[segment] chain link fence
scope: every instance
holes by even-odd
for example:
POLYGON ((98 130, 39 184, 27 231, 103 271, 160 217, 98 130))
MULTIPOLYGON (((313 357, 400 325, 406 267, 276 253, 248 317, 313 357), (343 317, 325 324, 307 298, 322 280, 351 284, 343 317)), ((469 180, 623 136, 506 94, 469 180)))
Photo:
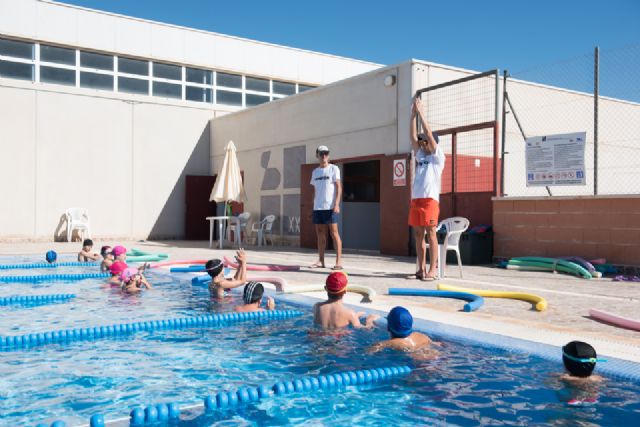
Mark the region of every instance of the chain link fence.
POLYGON ((566 196, 589 195, 640 194, 640 181, 637 177, 640 170, 640 44, 614 49, 596 49, 591 53, 548 64, 543 64, 511 73, 505 80, 503 145, 505 151, 504 160, 504 196, 566 196), (573 132, 586 132, 585 159, 586 185, 575 186, 527 187, 525 152, 525 138, 573 132))

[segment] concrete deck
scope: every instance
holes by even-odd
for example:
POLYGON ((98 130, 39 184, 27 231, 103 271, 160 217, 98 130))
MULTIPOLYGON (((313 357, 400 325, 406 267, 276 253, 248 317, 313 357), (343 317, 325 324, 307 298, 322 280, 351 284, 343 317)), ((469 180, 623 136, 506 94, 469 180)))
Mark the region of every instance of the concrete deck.
MULTIPOLYGON (((457 266, 449 265, 444 279, 437 282, 426 282, 408 280, 404 277, 414 271, 414 260, 407 257, 394 257, 353 253, 346 253, 343 263, 352 283, 369 286, 379 293, 373 304, 362 304, 358 295, 348 294, 347 302, 367 308, 373 308, 386 311, 396 305, 406 306, 417 317, 427 320, 558 346, 572 340, 583 340, 591 343, 600 354, 640 363, 640 333, 601 323, 588 318, 589 308, 596 308, 632 318, 640 318, 640 283, 613 282, 609 279, 586 280, 562 274, 505 270, 486 266, 464 266, 464 279, 459 278, 457 266), (386 295, 387 289, 393 287, 435 289, 438 282, 474 288, 533 293, 546 298, 549 308, 543 312, 534 311, 530 303, 508 299, 486 298, 483 308, 473 313, 461 312, 464 301, 448 299, 416 297, 393 297, 386 295)), ((298 272, 271 272, 263 274, 285 278, 291 287, 304 284, 323 284, 329 269, 306 269, 316 258, 315 252, 296 248, 259 248, 248 246, 249 263, 299 264, 304 267, 298 272)), ((164 241, 160 242, 120 242, 129 248, 133 247, 148 251, 169 253, 172 259, 189 259, 220 258, 224 255, 232 256, 234 251, 230 248, 221 250, 208 248, 208 242, 194 241, 164 241)), ((0 255, 43 254, 50 248, 60 253, 74 253, 80 249, 80 243, 0 243, 0 255)), ((333 265, 334 258, 332 252, 326 261, 328 266, 333 265)), ((323 293, 308 293, 310 297, 325 298, 323 293)), ((95 246, 115 243, 98 241, 95 246)))

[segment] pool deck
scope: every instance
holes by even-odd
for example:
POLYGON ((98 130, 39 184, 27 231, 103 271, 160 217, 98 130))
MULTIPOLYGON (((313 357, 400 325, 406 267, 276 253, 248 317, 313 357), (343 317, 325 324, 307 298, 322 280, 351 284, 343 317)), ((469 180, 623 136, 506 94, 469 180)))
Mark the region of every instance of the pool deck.
MULTIPOLYGON (((597 354, 640 363, 640 332, 619 328, 593 320, 588 317, 588 309, 595 308, 633 318, 640 318, 640 283, 614 282, 610 279, 582 279, 563 274, 506 270, 485 266, 464 266, 464 279, 460 279, 457 266, 449 265, 444 279, 434 282, 409 281, 404 277, 414 271, 415 260, 407 257, 395 257, 347 252, 342 263, 349 275, 350 283, 369 286, 379 294, 371 304, 360 303, 360 295, 348 294, 345 302, 368 309, 387 311, 394 306, 402 305, 410 309, 414 316, 425 320, 556 346, 560 346, 571 340, 588 341, 598 350, 597 354), (485 298, 485 303, 478 311, 470 313, 461 312, 464 301, 438 298, 387 296, 387 289, 392 287, 407 288, 436 289, 437 283, 482 289, 531 293, 544 297, 548 303, 547 311, 536 312, 528 302, 495 298, 485 298)), ((246 246, 250 264, 297 264, 303 267, 299 272, 259 272, 261 276, 275 276, 284 278, 291 289, 297 285, 323 284, 329 269, 311 269, 305 268, 317 259, 314 251, 296 248, 246 246)), ((119 242, 127 247, 153 252, 169 253, 172 260, 220 258, 233 255, 233 249, 209 249, 206 241, 160 241, 156 242, 119 242)), ((78 252, 81 243, 18 243, 0 242, 0 255, 43 254, 51 248, 61 254, 78 252)), ((307 293, 309 297, 324 298, 324 293, 307 293)), ((334 254, 330 251, 327 266, 333 265, 334 254)), ((96 240, 96 246, 115 242, 96 240)))

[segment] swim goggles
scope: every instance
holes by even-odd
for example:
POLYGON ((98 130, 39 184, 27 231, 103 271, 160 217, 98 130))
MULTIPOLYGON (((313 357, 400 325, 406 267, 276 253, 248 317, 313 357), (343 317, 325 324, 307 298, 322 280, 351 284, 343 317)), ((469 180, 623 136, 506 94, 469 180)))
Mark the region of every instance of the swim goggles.
POLYGON ((563 356, 573 361, 583 363, 607 362, 607 359, 595 358, 577 358, 568 354, 567 353, 563 351, 563 356))

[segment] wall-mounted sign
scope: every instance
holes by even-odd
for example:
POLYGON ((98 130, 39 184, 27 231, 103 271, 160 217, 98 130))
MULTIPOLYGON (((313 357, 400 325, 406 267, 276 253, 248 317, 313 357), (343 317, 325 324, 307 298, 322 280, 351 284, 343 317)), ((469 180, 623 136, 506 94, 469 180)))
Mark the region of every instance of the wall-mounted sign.
POLYGON ((398 159, 393 161, 393 186, 406 186, 406 163, 405 159, 398 159))
POLYGON ((570 133, 526 138, 526 170, 527 186, 586 185, 584 158, 585 148, 586 132, 570 133))

